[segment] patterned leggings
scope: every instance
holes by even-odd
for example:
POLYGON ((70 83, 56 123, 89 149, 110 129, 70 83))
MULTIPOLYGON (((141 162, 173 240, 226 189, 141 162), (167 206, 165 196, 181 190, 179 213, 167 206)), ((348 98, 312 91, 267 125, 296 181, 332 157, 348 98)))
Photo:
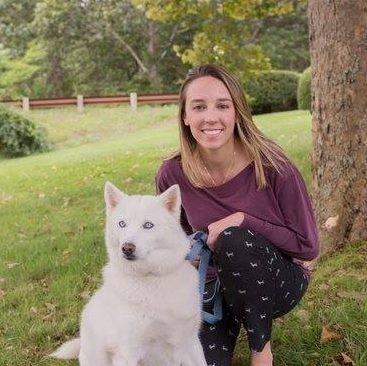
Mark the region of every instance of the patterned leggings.
MULTIPOLYGON (((256 351, 262 351, 264 346, 271 339, 272 320, 285 314, 295 307, 304 294, 308 285, 308 280, 301 267, 279 251, 275 246, 263 237, 248 230, 236 227, 231 227, 222 232, 218 239, 214 258, 222 288, 223 302, 223 319, 214 325, 203 323, 200 334, 200 338, 208 366, 230 366, 241 323, 246 330, 250 349, 256 351)), ((204 297, 209 299, 214 289, 215 280, 206 284, 204 297)), ((210 305, 206 305, 203 309, 211 311, 210 305)))

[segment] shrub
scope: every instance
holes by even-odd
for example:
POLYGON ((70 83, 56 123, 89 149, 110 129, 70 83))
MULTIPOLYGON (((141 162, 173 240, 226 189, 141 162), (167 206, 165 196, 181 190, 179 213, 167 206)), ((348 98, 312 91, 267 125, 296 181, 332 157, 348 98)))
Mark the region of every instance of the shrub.
POLYGON ((311 67, 307 67, 301 75, 299 80, 297 93, 297 97, 298 109, 304 109, 311 110, 311 67))
POLYGON ((298 73, 290 71, 276 70, 262 72, 248 82, 245 86, 246 91, 250 96, 250 105, 252 113, 256 114, 297 109, 297 89, 299 77, 298 73))
POLYGON ((33 122, 22 116, 6 108, 0 106, 0 152, 9 157, 22 156, 29 155, 36 152, 42 152, 50 150, 50 144, 47 142, 45 130, 37 127, 33 122))

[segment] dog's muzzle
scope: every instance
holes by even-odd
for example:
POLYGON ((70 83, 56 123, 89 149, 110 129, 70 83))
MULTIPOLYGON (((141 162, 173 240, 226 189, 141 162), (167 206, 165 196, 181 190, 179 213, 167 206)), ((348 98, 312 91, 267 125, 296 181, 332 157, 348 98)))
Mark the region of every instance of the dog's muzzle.
POLYGON ((133 243, 127 242, 123 244, 121 249, 124 257, 128 260, 135 260, 136 258, 135 253, 136 247, 133 243))

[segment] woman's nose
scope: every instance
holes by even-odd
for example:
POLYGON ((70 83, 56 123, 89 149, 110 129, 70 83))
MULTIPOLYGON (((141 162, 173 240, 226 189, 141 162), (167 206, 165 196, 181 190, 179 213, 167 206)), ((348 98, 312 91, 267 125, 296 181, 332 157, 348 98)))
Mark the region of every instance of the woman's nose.
POLYGON ((204 121, 210 123, 210 122, 214 123, 218 121, 218 112, 213 108, 207 108, 204 112, 204 113, 203 117, 204 121))

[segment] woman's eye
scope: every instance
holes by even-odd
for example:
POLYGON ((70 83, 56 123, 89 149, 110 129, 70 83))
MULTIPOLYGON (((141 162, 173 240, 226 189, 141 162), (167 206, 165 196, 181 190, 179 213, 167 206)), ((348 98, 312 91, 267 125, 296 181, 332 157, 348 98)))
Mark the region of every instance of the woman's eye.
POLYGON ((228 105, 224 104, 218 106, 220 107, 218 108, 223 109, 227 109, 230 107, 228 105))
POLYGON ((118 222, 118 225, 122 228, 126 227, 126 222, 122 220, 118 222))
POLYGON ((196 107, 195 105, 193 109, 196 110, 203 110, 205 107, 202 105, 197 105, 196 107))
POLYGON ((154 227, 154 224, 151 222, 148 221, 144 223, 143 226, 144 229, 150 229, 154 227))

